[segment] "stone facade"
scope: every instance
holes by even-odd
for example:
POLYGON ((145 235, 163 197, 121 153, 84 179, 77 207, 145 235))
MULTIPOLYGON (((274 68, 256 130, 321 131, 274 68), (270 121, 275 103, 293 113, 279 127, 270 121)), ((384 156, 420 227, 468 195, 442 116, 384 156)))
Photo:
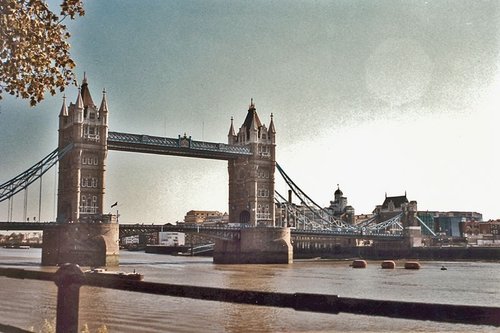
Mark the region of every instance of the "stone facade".
POLYGON ((184 218, 184 223, 189 224, 208 224, 227 223, 228 218, 227 213, 224 213, 217 211, 191 210, 191 211, 187 212, 184 218))
POLYGON ((100 108, 96 107, 90 94, 86 77, 84 78, 76 103, 70 103, 68 108, 64 99, 59 118, 59 147, 62 148, 73 143, 73 149, 59 161, 59 175, 57 213, 57 222, 63 223, 72 222, 98 221, 103 213, 105 182, 104 176, 105 172, 107 151, 108 113, 106 97, 104 92, 100 108))
POLYGON ((66 263, 75 263, 81 266, 91 266, 95 267, 104 266, 117 266, 119 263, 119 225, 116 223, 64 223, 48 229, 44 230, 43 238, 42 259, 42 265, 49 266, 53 266, 66 263))
POLYGON ((249 146, 252 152, 252 156, 239 158, 228 162, 229 185, 229 223, 235 223, 246 224, 250 226, 275 226, 275 218, 274 191, 276 157, 275 150, 275 141, 276 133, 272 114, 269 128, 262 124, 257 113, 252 99, 245 121, 239 129, 238 135, 235 132, 232 119, 227 142, 232 145, 242 145, 249 146))
POLYGON ((409 201, 405 192, 405 196, 389 196, 385 195, 385 199, 382 205, 377 205, 373 212, 373 213, 378 215, 378 222, 382 222, 394 217, 402 213, 403 213, 402 219, 403 227, 412 226, 418 226, 419 224, 415 217, 417 212, 417 202, 413 200, 409 201))
POLYGON ((214 263, 219 264, 288 264, 293 262, 293 248, 291 244, 291 239, 290 228, 279 228, 257 227, 255 228, 245 228, 241 230, 241 239, 232 241, 226 240, 216 240, 214 251, 214 263))
POLYGON ((88 86, 86 77, 84 77, 76 102, 67 106, 65 98, 59 115, 59 149, 72 145, 72 149, 59 162, 59 174, 57 212, 57 219, 58 225, 45 231, 43 236, 42 265, 55 265, 63 263, 75 263, 85 266, 110 266, 118 264, 119 248, 118 242, 119 228, 115 216, 103 214, 105 186, 105 171, 107 152, 108 118, 108 109, 105 91, 99 109, 93 102, 88 86))

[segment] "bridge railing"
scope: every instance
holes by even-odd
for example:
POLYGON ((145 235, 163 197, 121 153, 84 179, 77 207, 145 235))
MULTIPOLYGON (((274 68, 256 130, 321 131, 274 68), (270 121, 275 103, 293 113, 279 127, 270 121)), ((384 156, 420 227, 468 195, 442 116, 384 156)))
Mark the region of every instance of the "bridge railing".
MULTIPOLYGON (((56 273, 10 268, 0 268, 0 276, 19 279, 29 279, 55 282, 58 288, 57 298, 56 333, 78 333, 79 303, 79 290, 81 286, 89 286, 175 297, 181 297, 200 300, 214 301, 261 306, 268 306, 320 313, 335 314, 342 312, 346 313, 408 319, 480 325, 488 325, 500 327, 500 307, 439 304, 348 298, 335 295, 328 295, 304 293, 287 293, 256 291, 169 284, 106 277, 102 277, 97 274, 85 275, 76 264, 63 264, 56 273)), ((29 332, 16 328, 18 332, 29 332)))

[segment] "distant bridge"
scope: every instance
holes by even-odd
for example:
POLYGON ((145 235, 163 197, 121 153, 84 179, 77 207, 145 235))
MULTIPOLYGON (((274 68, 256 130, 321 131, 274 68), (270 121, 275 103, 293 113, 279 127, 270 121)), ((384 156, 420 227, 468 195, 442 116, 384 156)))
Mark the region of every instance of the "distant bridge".
MULTIPOLYGON (((133 235, 143 234, 157 232, 173 232, 194 233, 213 238, 228 240, 239 239, 241 227, 217 226, 208 226, 187 224, 178 225, 166 224, 162 225, 150 224, 119 224, 119 231, 120 238, 133 235)), ((336 238, 354 238, 370 240, 401 240, 404 236, 400 233, 379 233, 367 231, 359 231, 355 230, 347 231, 343 229, 337 231, 331 230, 321 230, 291 229, 291 236, 329 237, 336 238)), ((0 222, 0 230, 11 231, 40 231, 57 226, 57 222, 0 222)))

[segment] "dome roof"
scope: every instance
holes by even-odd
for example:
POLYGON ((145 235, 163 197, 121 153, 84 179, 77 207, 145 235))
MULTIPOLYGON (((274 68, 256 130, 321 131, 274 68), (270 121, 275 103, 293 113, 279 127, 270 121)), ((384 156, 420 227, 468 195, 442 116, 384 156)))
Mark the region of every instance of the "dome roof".
POLYGON ((342 196, 343 194, 343 193, 340 189, 338 183, 337 186, 338 187, 336 191, 334 193, 335 196, 339 195, 342 196))

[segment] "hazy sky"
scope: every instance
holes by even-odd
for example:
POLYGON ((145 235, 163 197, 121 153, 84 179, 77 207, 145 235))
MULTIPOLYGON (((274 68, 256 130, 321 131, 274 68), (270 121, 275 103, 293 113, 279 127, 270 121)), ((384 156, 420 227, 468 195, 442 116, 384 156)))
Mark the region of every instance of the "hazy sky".
MULTIPOLYGON (((197 140, 226 142, 231 115, 237 128, 243 123, 251 97, 255 101, 258 114, 267 125, 273 112, 277 135, 277 161, 298 185, 321 205, 328 206, 338 183, 357 213, 369 213, 389 195, 403 195, 406 190, 409 200, 417 200, 419 210, 461 210, 482 212, 485 218, 500 218, 500 136, 497 129, 500 123, 499 28, 499 1, 122 1, 87 1, 85 16, 70 24, 72 50, 80 82, 86 71, 93 99, 99 104, 102 89, 106 87, 110 114, 110 130, 173 137, 185 133, 197 140)), ((227 162, 110 151, 108 155, 106 187, 106 210, 117 200, 121 222, 165 223, 181 220, 190 209, 227 211, 228 193, 227 162)), ((57 146, 58 114, 63 101, 61 93, 30 109, 28 101, 9 98, 0 101, 0 183, 7 181, 40 160, 57 146)), ((55 170, 50 170, 43 180, 42 221, 55 219, 54 190, 55 170)), ((38 183, 29 192, 29 217, 38 215, 38 183)), ((20 193, 14 201, 14 220, 22 218, 23 197, 20 193)), ((287 189, 277 173, 276 189, 284 195, 287 189)), ((70 102, 76 100, 77 89, 71 86, 66 93, 70 102)), ((0 203, 0 221, 7 218, 7 205, 0 203)))

